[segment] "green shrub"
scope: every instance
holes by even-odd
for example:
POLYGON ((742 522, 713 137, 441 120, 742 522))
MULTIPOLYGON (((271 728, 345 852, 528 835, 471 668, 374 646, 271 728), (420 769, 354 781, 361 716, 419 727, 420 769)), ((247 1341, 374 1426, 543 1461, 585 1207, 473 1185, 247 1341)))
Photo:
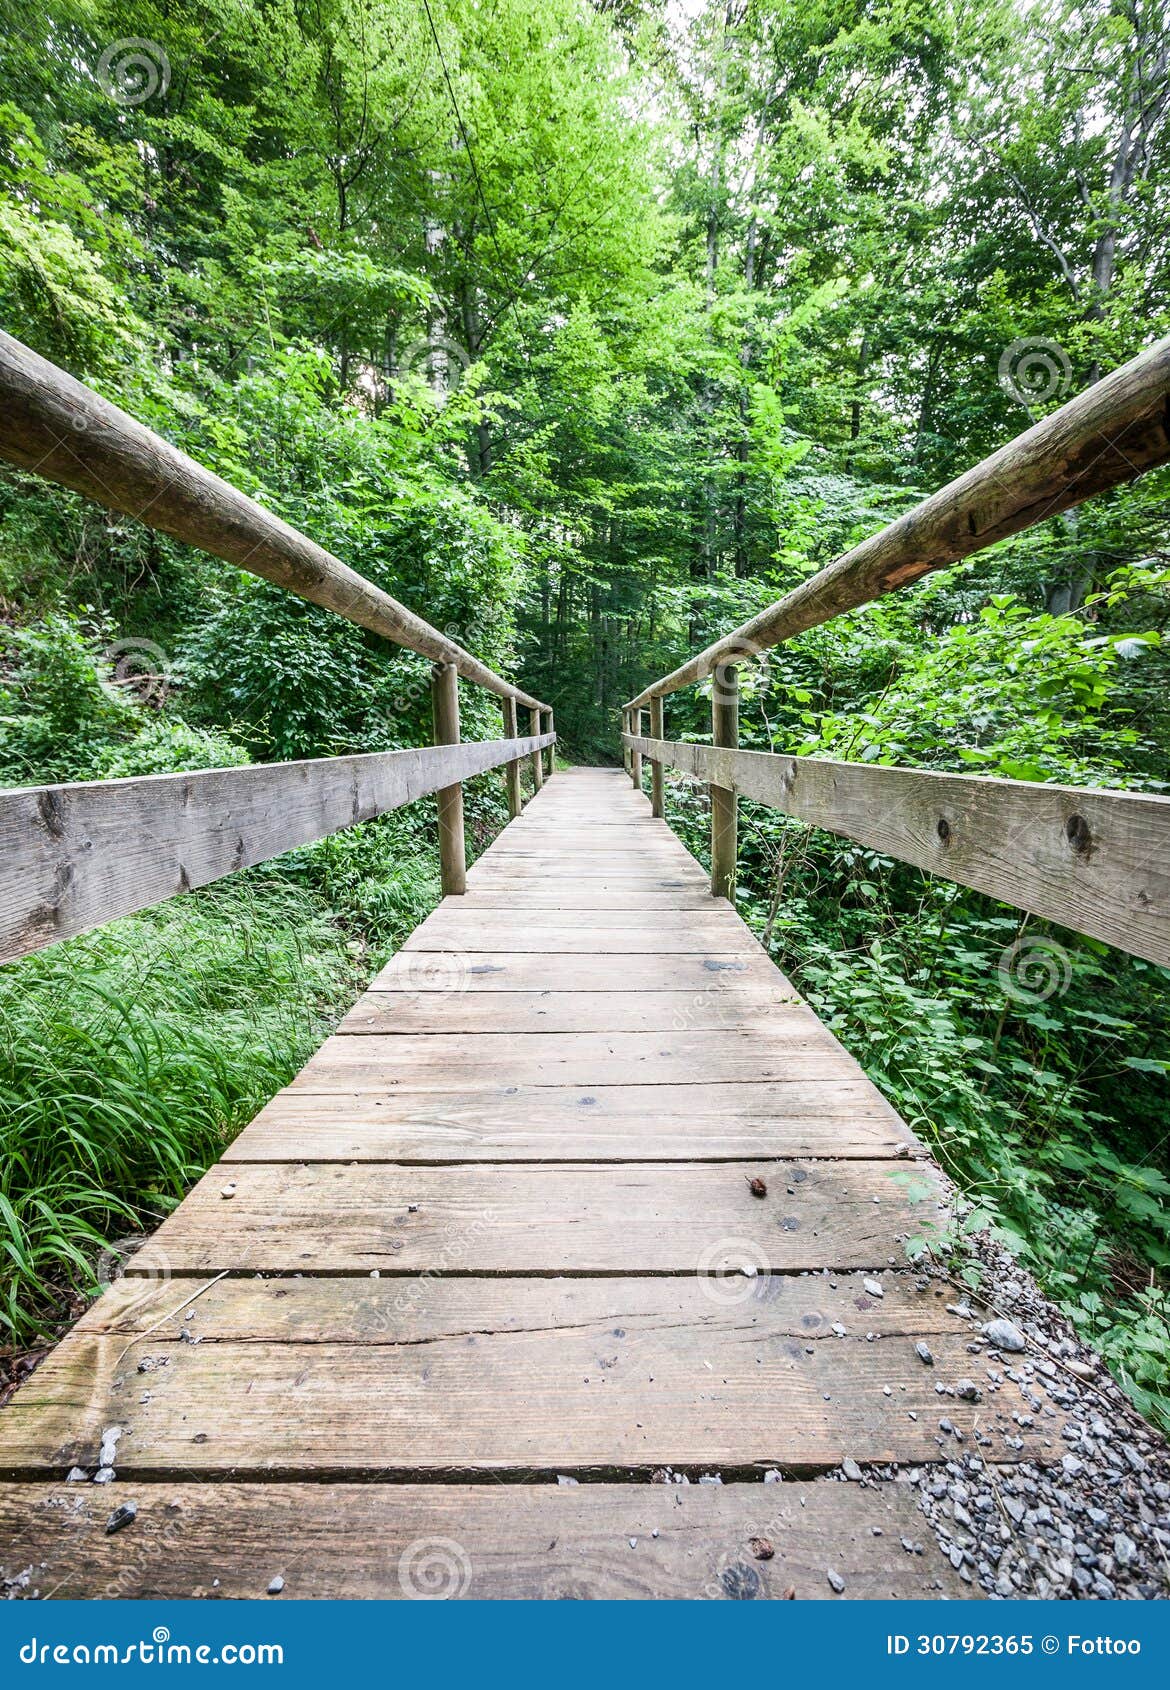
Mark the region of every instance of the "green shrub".
POLYGON ((154 715, 147 717, 134 738, 128 743, 104 746, 95 756, 92 778, 124 778, 176 772, 224 768, 245 765, 250 761, 246 750, 228 735, 195 727, 170 716, 154 715))
POLYGON ((27 627, 0 628, 0 783, 11 785, 83 779, 92 774, 96 760, 105 751, 132 738, 138 726, 140 712, 133 698, 110 684, 111 669, 102 662, 100 641, 75 617, 55 614, 27 627))
POLYGON ((0 1325, 18 1342, 49 1332, 72 1294, 93 1291, 95 1259, 109 1239, 154 1228, 231 1139, 312 1054, 360 985, 351 951, 319 895, 257 871, 72 940, 0 970, 0 1325))

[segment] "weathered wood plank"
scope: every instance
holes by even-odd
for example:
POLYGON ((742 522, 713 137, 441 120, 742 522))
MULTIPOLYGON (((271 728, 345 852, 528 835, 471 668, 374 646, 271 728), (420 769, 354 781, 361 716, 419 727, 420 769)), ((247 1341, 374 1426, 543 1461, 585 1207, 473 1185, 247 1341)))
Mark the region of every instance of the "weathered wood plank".
POLYGON ((591 1334, 593 1343, 603 1343, 620 1324, 634 1348, 663 1330, 707 1336, 721 1351, 758 1332, 776 1341, 796 1338, 809 1345, 846 1343, 834 1329, 844 1325, 847 1337, 873 1332, 876 1340, 941 1336, 972 1341, 982 1320, 990 1318, 972 1296, 973 1322, 962 1321, 950 1311, 952 1292, 940 1281, 922 1288, 916 1274, 887 1268, 878 1275, 884 1295, 876 1299, 865 1290, 865 1272, 815 1272, 744 1279, 630 1277, 485 1278, 434 1273, 413 1285, 382 1277, 229 1278, 207 1287, 197 1299, 197 1313, 188 1319, 186 1301, 191 1288, 144 1277, 119 1279, 82 1317, 74 1331, 92 1337, 142 1335, 147 1353, 156 1334, 161 1342, 181 1340, 188 1327, 211 1341, 258 1341, 296 1346, 315 1342, 414 1348, 475 1335, 539 1334, 560 1331, 591 1334))
POLYGON ((497 675, 474 656, 308 538, 87 387, 9 335, 0 335, 0 456, 43 478, 73 489, 178 540, 200 548, 439 663, 452 663, 465 678, 532 708, 540 703, 497 675))
POLYGON ((308 843, 500 765, 530 741, 491 741, 280 764, 0 791, 0 962, 8 961, 308 843))
MULTIPOLYGON (((518 951, 428 952, 399 951, 373 981, 374 990, 403 989, 413 994, 531 991, 607 991, 615 986, 615 965, 612 956, 584 953, 555 955, 518 951)), ((698 996, 721 992, 733 984, 778 987, 783 977, 756 944, 745 944, 737 948, 720 946, 691 954, 652 952, 622 955, 620 963, 620 986, 625 991, 671 991, 698 996)))
POLYGON ((519 915, 524 909, 574 911, 663 911, 706 910, 711 908, 711 894, 705 886, 682 890, 665 889, 651 884, 647 886, 590 881, 577 881, 558 888, 542 876, 520 880, 479 880, 470 884, 464 899, 464 909, 469 913, 476 909, 515 910, 519 915))
POLYGON ((781 642, 996 543, 1170 459, 1170 339, 1165 339, 1113 372, 789 593, 629 701, 628 710, 691 684, 725 664, 740 664, 781 642))
POLYGON ((492 849, 492 862, 510 867, 513 871, 542 872, 549 880, 587 870, 593 873, 610 873, 628 868, 636 873, 682 878, 691 875, 692 863, 684 853, 655 844, 633 852, 626 861, 620 847, 575 849, 570 842, 555 846, 515 841, 506 832, 492 849))
POLYGON ((577 824, 593 833, 625 827, 631 819, 640 820, 647 818, 646 802, 635 794, 624 795, 606 790, 584 803, 572 797, 558 803, 554 798, 546 802, 543 788, 539 803, 535 801, 527 807, 522 818, 526 830, 571 823, 577 824))
POLYGON ((1170 966, 1170 797, 848 763, 657 742, 654 756, 700 779, 721 786, 918 867, 1107 942, 1162 966, 1170 966))
MULTIPOLYGON (((85 1322, 59 1346, 5 1410, 0 1469, 6 1475, 61 1474, 76 1463, 92 1470, 105 1427, 121 1425, 117 1464, 121 1482, 184 1472, 190 1476, 408 1478, 430 1474, 639 1475, 663 1466, 739 1477, 774 1466, 799 1474, 835 1466, 848 1455, 861 1462, 938 1460, 955 1442, 940 1430, 937 1384, 972 1375, 971 1326, 959 1321, 929 1338, 936 1366, 922 1367, 911 1334, 876 1337, 893 1301, 913 1293, 887 1273, 881 1304, 862 1292, 845 1320, 847 1337, 817 1340, 825 1281, 818 1275, 796 1283, 813 1326, 794 1334, 788 1305, 768 1301, 772 1281, 752 1281, 750 1296, 730 1304, 727 1281, 664 1281, 651 1316, 627 1315, 628 1281, 605 1281, 569 1320, 551 1314, 555 1281, 508 1281, 512 1325, 497 1329, 482 1312, 458 1328, 446 1318, 452 1286, 479 1291, 488 1281, 341 1281, 345 1336, 332 1338, 326 1312, 339 1306, 328 1279, 222 1280, 159 1331, 140 1313, 143 1336, 95 1333, 85 1322), (280 1340, 266 1337, 257 1299, 263 1293, 279 1308, 280 1340), (245 1311, 233 1337, 232 1304, 245 1311), (146 1356, 155 1364, 147 1376, 136 1370, 146 1356), (520 1310, 531 1326, 515 1329, 520 1310), (610 1310, 601 1324, 589 1311, 610 1310)), ((985 1400, 973 1405, 948 1396, 944 1415, 986 1459, 1003 1462, 1058 1456, 1062 1450, 1057 1417, 1021 1429, 1009 1418, 1026 1407, 1010 1378, 997 1385, 984 1373, 985 1400)), ((159 1298, 180 1300, 173 1285, 149 1288, 159 1298)))
MULTIPOLYGON (((581 1087, 678 1085, 737 1081, 824 1080, 860 1077, 861 1069, 823 1032, 814 1042, 812 1034, 760 1047, 754 1039, 726 1033, 696 1031, 666 1036, 564 1034, 532 1037, 483 1035, 472 1038, 439 1035, 398 1039, 376 1034, 330 1040, 291 1083, 296 1091, 372 1090, 380 1092, 445 1089, 456 1091, 491 1085, 581 1087), (602 1049, 597 1041, 610 1041, 613 1050, 602 1049)), ((654 1100, 647 1096, 646 1108, 654 1108, 654 1100)))
POLYGON ((473 923, 461 923, 456 912, 440 908, 416 929, 402 947, 404 951, 447 951, 472 954, 484 951, 553 955, 698 954, 730 949, 747 942, 746 934, 729 911, 722 917, 708 911, 694 912, 697 920, 670 932, 648 915, 644 923, 583 929, 568 915, 548 921, 541 920, 541 911, 531 911, 522 926, 506 912, 482 912, 473 923))
MULTIPOLYGON (((692 1278, 659 1282, 652 1313, 640 1315, 628 1280, 580 1281, 574 1305, 557 1302, 556 1281, 508 1279, 509 1317, 499 1328, 485 1312, 485 1282, 471 1279, 224 1279, 159 1330, 146 1330, 179 1303, 184 1286, 152 1283, 134 1313, 142 1337, 79 1325, 4 1410, 0 1473, 16 1476, 94 1466, 104 1428, 121 1425, 117 1470, 122 1480, 176 1473, 246 1477, 379 1477, 486 1472, 537 1475, 720 1469, 729 1477, 772 1466, 796 1472, 835 1466, 848 1454, 862 1462, 931 1460, 955 1445, 938 1427, 937 1383, 971 1376, 970 1325, 958 1320, 938 1331, 940 1297, 914 1304, 911 1278, 885 1273, 881 1304, 862 1291, 841 1321, 848 1335, 818 1339, 828 1292, 824 1276, 781 1282, 786 1294, 773 1301, 774 1279, 741 1282, 692 1278), (936 1367, 921 1367, 912 1344, 928 1331, 936 1367), (916 1305, 929 1325, 908 1333, 916 1305), (136 1370, 144 1356, 155 1362, 147 1377, 136 1370), (453 1324, 451 1309, 471 1321, 453 1324)), ((1021 1429, 1008 1417, 1026 1410, 1013 1382, 984 1380, 987 1401, 971 1405, 948 1397, 944 1415, 992 1460, 1026 1460, 1062 1451, 1058 1419, 1021 1429)))
MULTIPOLYGON (((590 882, 589 891, 608 886, 630 889, 710 889, 697 865, 672 860, 664 864, 619 866, 594 860, 573 863, 573 884, 590 882)), ((521 856, 497 855, 494 847, 473 865, 469 872, 469 886, 485 889, 499 884, 550 887, 555 890, 557 880, 548 874, 547 859, 541 855, 521 856)))
POLYGON ((382 1164, 236 1164, 212 1168, 150 1241, 127 1263, 127 1276, 208 1275, 226 1271, 413 1275, 438 1266, 458 1273, 693 1274, 706 1268, 721 1272, 880 1268, 902 1257, 902 1239, 944 1218, 940 1184, 928 1169, 895 1162, 815 1162, 803 1165, 677 1163, 604 1165, 395 1167, 382 1164), (770 1182, 764 1198, 753 1196, 748 1181, 763 1174, 770 1182))
POLYGON ((511 1034, 626 1031, 660 1035, 665 1031, 726 1029, 744 1033, 756 1027, 765 1033, 778 1026, 821 1030, 816 1016, 784 982, 773 989, 725 989, 696 994, 673 992, 604 991, 600 992, 545 991, 541 992, 414 994, 407 991, 371 991, 358 1001, 338 1028, 339 1034, 511 1034))
POLYGON ((375 1094, 286 1092, 278 1095, 224 1152, 224 1161, 365 1161, 402 1163, 603 1161, 607 1162, 776 1159, 785 1157, 882 1158, 920 1153, 902 1122, 868 1080, 789 1081, 781 1083, 672 1086, 657 1087, 650 1107, 642 1087, 611 1087, 595 1090, 499 1086, 493 1089, 375 1094))
POLYGON ((105 1533, 112 1498, 97 1486, 38 1484, 0 1485, 0 1578, 16 1580, 29 1570, 28 1597, 261 1599, 274 1575, 283 1578, 285 1598, 394 1600, 439 1597, 496 1600, 657 1599, 661 1600, 838 1599, 826 1577, 830 1567, 845 1581, 840 1600, 972 1596, 924 1530, 910 1486, 848 1487, 826 1481, 722 1485, 512 1485, 192 1484, 136 1485, 138 1515, 133 1532, 105 1533), (758 1561, 749 1540, 764 1535, 774 1544, 774 1559, 758 1561), (902 1536, 924 1543, 923 1555, 891 1554, 902 1536))
MULTIPOLYGON (((645 922, 632 922, 634 926, 651 926, 660 933, 678 935, 693 934, 703 939, 713 934, 720 937, 729 935, 745 945, 751 942, 748 930, 733 916, 733 926, 709 895, 704 902, 695 902, 689 908, 667 903, 647 916, 645 922)), ((564 907, 558 904, 539 904, 527 899, 524 925, 539 935, 569 926, 582 934, 609 929, 622 923, 604 903, 564 907)), ((470 935, 484 928, 490 933, 504 926, 515 926, 511 903, 501 904, 498 898, 486 903, 479 901, 468 903, 462 896, 456 905, 439 906, 414 932, 420 935, 448 926, 465 929, 470 935)))

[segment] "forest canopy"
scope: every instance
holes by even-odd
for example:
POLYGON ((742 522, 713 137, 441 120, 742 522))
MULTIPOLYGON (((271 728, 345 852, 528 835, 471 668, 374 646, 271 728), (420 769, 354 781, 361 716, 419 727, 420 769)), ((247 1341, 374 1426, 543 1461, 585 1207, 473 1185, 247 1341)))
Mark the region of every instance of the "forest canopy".
MULTIPOLYGON (((133 0, 0 0, 0 324, 318 541, 555 709, 562 752, 581 761, 616 761, 619 707, 639 689, 1170 331, 1170 0, 133 0)), ((1170 1424, 1166 973, 764 810, 744 806, 740 908, 781 964, 973 1200, 967 1223, 1005 1236, 1148 1409, 1170 1424), (1045 966, 1022 983, 1004 961, 1024 954, 1045 966)), ((423 805, 21 964, 0 974, 0 1318, 14 1343, 46 1330, 113 1238, 150 1224, 301 1060, 437 893, 423 805)), ((430 732, 426 664, 266 584, 23 474, 0 471, 0 784, 88 779, 418 745, 430 732)), ((1066 783, 1167 791, 1168 471, 1157 471, 918 586, 803 636, 743 673, 742 743, 748 747, 1066 783)), ((710 698, 698 687, 667 701, 668 736, 706 738, 710 698)), ((671 787, 669 819, 704 853, 705 796, 671 787)), ((499 734, 498 700, 464 689, 465 735, 499 734)), ((479 846, 503 820, 497 785, 484 781, 470 801, 479 846)))

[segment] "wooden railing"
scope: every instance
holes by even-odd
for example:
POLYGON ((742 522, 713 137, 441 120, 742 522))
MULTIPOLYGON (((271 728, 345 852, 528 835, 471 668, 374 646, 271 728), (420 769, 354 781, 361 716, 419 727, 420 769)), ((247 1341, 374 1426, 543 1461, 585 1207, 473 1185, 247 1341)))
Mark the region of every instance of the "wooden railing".
POLYGON ((1165 340, 1101 381, 737 629, 639 693, 624 707, 622 740, 627 768, 640 789, 643 757, 650 760, 652 814, 662 817, 664 764, 708 783, 711 799, 712 894, 735 896, 738 794, 885 854, 1170 967, 1170 798, 738 750, 738 670, 771 647, 1123 483, 1170 458, 1170 340, 1165 340), (712 675, 712 745, 667 741, 663 701, 669 694, 712 675), (650 707, 650 737, 642 737, 642 711, 650 707))
POLYGON ((89 389, 9 336, 0 332, 0 458, 265 578, 432 661, 434 747, 124 780, 23 788, 0 792, 0 964, 431 794, 438 793, 441 878, 445 895, 466 891, 463 780, 505 766, 510 817, 522 811, 520 763, 531 756, 534 784, 542 786, 546 752, 551 775, 556 737, 551 707, 522 691, 344 563, 89 389), (505 739, 461 743, 458 686, 460 675, 502 698, 505 739), (518 738, 518 708, 529 712, 531 734, 518 738))

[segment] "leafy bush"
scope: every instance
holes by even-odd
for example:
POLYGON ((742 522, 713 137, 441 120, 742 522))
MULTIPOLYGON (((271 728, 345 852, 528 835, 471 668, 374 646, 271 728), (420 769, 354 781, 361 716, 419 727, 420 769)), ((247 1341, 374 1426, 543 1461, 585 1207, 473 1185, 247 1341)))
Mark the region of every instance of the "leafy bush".
POLYGON ((802 753, 860 761, 945 768, 1033 781, 1057 780, 1074 784, 1153 784, 1137 775, 1138 766, 1159 766, 1164 753, 1139 731, 1118 669, 1150 657, 1162 642, 1156 631, 1097 633, 1079 617, 1039 614, 1015 597, 997 594, 971 621, 950 626, 928 645, 892 636, 887 647, 891 681, 866 708, 804 714, 802 753))
POLYGON ((247 751, 228 735, 191 726, 182 720, 159 715, 147 718, 131 742, 103 747, 94 758, 92 778, 125 778, 175 772, 223 768, 246 765, 249 761, 247 751))
POLYGON ((149 708, 134 688, 141 674, 116 675, 119 651, 153 658, 153 642, 116 642, 91 629, 75 617, 53 613, 38 622, 11 629, 0 627, 0 782, 13 785, 117 777, 239 765, 248 761, 247 753, 231 736, 190 726, 181 719, 149 708))
POLYGON ((101 752, 130 740, 139 722, 134 700, 110 685, 110 668, 102 664, 99 643, 74 616, 51 615, 39 623, 12 629, 0 626, 0 779, 5 785, 87 778, 101 752))

